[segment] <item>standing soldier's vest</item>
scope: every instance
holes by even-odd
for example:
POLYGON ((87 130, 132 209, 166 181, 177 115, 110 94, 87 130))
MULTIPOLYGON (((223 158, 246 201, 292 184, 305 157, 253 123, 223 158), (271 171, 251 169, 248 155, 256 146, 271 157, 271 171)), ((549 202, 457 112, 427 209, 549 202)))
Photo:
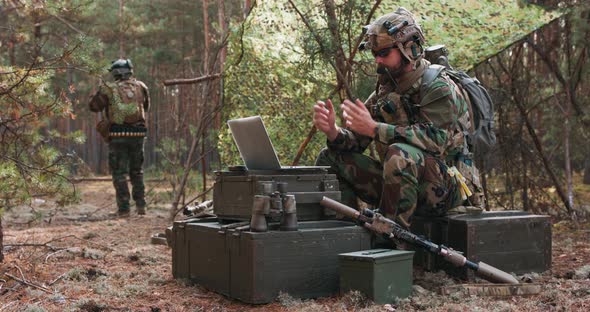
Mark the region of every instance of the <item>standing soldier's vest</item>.
POLYGON ((143 83, 140 82, 133 78, 119 81, 113 84, 107 84, 112 91, 110 98, 109 113, 109 119, 112 123, 119 124, 136 125, 145 123, 145 117, 144 104, 146 99, 143 91, 144 87, 143 83))

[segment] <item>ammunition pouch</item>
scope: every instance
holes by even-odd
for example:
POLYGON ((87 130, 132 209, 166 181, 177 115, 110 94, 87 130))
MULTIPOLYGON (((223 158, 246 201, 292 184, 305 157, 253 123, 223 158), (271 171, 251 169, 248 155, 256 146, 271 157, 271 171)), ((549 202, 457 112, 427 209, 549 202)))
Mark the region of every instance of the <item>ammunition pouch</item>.
POLYGON ((96 130, 101 136, 106 143, 110 142, 110 130, 111 124, 109 120, 107 119, 103 119, 97 123, 96 126, 96 130))
POLYGON ((480 180, 479 171, 473 164, 470 159, 469 162, 463 161, 457 161, 456 166, 459 172, 466 178, 468 186, 472 192, 472 195, 468 198, 470 205, 481 208, 485 208, 485 200, 483 192, 483 188, 480 180))
POLYGON ((89 107, 90 111, 95 112, 101 112, 106 109, 108 108, 109 101, 107 96, 100 92, 98 92, 92 96, 89 102, 89 107))

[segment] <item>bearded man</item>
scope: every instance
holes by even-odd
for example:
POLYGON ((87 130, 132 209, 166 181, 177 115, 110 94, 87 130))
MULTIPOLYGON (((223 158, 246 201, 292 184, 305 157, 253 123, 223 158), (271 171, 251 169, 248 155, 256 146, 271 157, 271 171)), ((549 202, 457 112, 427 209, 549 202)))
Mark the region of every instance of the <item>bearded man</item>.
POLYGON ((469 171, 471 177, 477 178, 477 171, 471 160, 463 129, 469 129, 470 120, 466 98, 459 87, 447 75, 444 70, 436 71, 436 77, 423 78, 431 64, 424 57, 425 38, 419 25, 409 11, 401 7, 394 12, 378 18, 365 28, 365 40, 360 47, 373 53, 379 77, 375 90, 365 102, 347 99, 341 105, 345 124, 342 128, 336 124, 336 115, 331 101, 318 101, 313 108, 313 121, 318 130, 327 135, 327 147, 322 150, 315 165, 329 166, 339 179, 343 203, 357 208, 358 198, 371 205, 379 207, 381 213, 409 228, 413 216, 437 217, 446 215, 450 209, 479 202, 480 190, 472 190, 473 195, 467 199, 453 170, 448 169, 459 168, 461 172, 469 171), (379 155, 379 160, 362 154, 373 140, 379 155), (431 82, 427 85, 421 85, 426 80, 431 82))

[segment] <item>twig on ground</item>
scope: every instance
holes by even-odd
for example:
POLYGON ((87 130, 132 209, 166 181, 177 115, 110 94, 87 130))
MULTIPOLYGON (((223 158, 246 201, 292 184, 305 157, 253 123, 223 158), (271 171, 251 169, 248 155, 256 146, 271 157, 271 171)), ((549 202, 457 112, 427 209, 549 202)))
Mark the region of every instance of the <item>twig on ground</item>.
POLYGON ((18 265, 14 264, 14 266, 20 273, 23 280, 24 280, 26 279, 21 269, 18 265))
POLYGON ((64 277, 66 273, 63 273, 60 275, 48 284, 48 286, 51 286, 64 277))
MULTIPOLYGON (((79 178, 70 180, 74 183, 87 182, 98 182, 102 181, 107 182, 113 181, 111 177, 101 177, 99 178, 79 178)), ((158 179, 145 179, 144 183, 145 182, 162 182, 166 180, 161 178, 160 178, 158 179)), ((127 178, 126 182, 130 182, 130 178, 127 178)))
POLYGON ((45 257, 44 263, 47 263, 48 258, 65 250, 68 250, 65 248, 63 249, 61 249, 57 251, 53 252, 49 254, 45 257))
POLYGON ((13 247, 46 247, 52 250, 53 251, 60 250, 60 249, 47 244, 48 243, 21 243, 17 244, 8 244, 4 246, 13 247))
POLYGON ((10 247, 19 247, 28 246, 47 247, 51 249, 53 251, 59 251, 68 248, 60 248, 49 245, 49 243, 53 242, 67 238, 74 238, 87 243, 91 245, 97 246, 106 250, 110 251, 114 250, 112 248, 92 242, 88 240, 80 238, 75 235, 71 234, 73 235, 69 235, 57 238, 52 239, 44 243, 35 244, 35 243, 10 244, 7 244, 3 246, 10 247))
POLYGON ((17 300, 18 301, 14 301, 7 304, 1 307, 0 306, 0 311, 3 311, 16 303, 20 302, 17 300))
POLYGON ((48 293, 52 294, 55 293, 51 290, 45 287, 32 282, 28 281, 23 278, 24 279, 21 279, 9 273, 3 273, 7 276, 23 284, 39 289, 48 293))

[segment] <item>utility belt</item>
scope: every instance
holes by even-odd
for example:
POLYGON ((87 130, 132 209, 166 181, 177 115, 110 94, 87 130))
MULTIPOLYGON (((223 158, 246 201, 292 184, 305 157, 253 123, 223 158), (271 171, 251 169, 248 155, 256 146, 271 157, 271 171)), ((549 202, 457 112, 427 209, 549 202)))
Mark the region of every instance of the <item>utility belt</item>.
POLYGON ((138 126, 140 127, 133 126, 129 126, 116 124, 112 124, 109 131, 109 137, 113 138, 116 137, 145 137, 147 132, 147 128, 146 127, 138 126))

